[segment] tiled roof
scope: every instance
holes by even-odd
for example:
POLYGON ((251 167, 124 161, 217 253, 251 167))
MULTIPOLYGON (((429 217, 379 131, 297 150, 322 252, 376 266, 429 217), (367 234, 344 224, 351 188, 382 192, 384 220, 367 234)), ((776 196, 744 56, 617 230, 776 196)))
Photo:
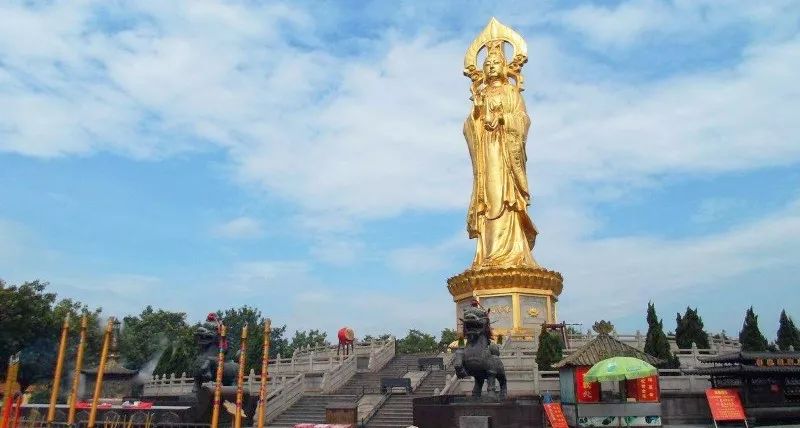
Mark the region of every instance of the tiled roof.
POLYGON ((660 364, 662 361, 639 350, 623 343, 607 334, 599 334, 597 337, 570 355, 553 365, 554 369, 567 366, 592 366, 597 363, 608 358, 623 356, 637 358, 654 365, 660 364))
POLYGON ((777 352, 751 352, 744 351, 740 352, 728 353, 716 356, 698 357, 698 361, 709 363, 748 363, 752 364, 758 359, 800 359, 800 351, 791 352, 787 351, 777 352))

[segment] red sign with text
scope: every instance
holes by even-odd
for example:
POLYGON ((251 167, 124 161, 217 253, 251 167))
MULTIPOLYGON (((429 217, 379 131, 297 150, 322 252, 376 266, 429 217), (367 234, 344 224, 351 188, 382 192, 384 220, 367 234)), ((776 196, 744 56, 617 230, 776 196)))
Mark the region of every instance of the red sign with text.
POLYGON ((746 416, 739 396, 738 390, 734 389, 707 389, 706 394, 707 400, 714 420, 719 421, 745 420, 746 416))
POLYGON ((635 399, 640 402, 657 402, 660 400, 660 396, 658 376, 654 375, 654 376, 626 381, 627 392, 627 396, 635 399))
POLYGON ((584 375, 589 371, 590 367, 588 366, 577 366, 575 368, 576 396, 577 402, 581 403, 594 402, 599 402, 600 398, 600 385, 598 382, 584 383, 584 375))
POLYGON ((549 423, 552 428, 568 428, 567 422, 562 410, 560 403, 545 403, 544 406, 545 413, 547 417, 549 423))

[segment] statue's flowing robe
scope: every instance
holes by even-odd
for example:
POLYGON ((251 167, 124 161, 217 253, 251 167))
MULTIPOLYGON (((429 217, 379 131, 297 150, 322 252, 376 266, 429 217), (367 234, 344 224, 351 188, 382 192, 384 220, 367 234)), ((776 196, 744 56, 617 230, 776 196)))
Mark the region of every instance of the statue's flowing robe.
POLYGON ((474 112, 469 115, 464 125, 464 133, 469 149, 474 174, 473 189, 467 219, 467 228, 470 238, 477 238, 477 248, 472 268, 499 267, 538 267, 531 254, 537 231, 527 212, 530 197, 525 167, 526 159, 525 144, 530 123, 522 97, 516 87, 506 83, 498 86, 487 86, 478 94, 482 99, 482 105, 474 112), (504 124, 491 131, 484 128, 483 119, 487 114, 489 118, 502 115, 504 124))

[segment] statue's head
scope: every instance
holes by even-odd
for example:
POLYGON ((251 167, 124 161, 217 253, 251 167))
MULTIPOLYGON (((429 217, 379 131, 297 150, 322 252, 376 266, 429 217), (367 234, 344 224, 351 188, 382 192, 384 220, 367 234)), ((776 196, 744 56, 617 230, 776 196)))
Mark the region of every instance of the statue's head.
POLYGON ((487 80, 505 79, 507 75, 506 68, 507 64, 503 50, 503 40, 498 40, 487 43, 487 56, 483 64, 483 69, 484 75, 487 80))
POLYGON ((522 37, 515 31, 492 18, 484 29, 473 41, 465 54, 464 61, 464 73, 473 83, 473 92, 476 86, 483 83, 514 80, 517 89, 522 90, 523 79, 521 73, 521 68, 527 60, 527 45, 522 37), (482 69, 478 68, 478 55, 486 49, 487 55, 483 63, 482 69), (504 50, 506 44, 514 50, 510 55, 511 61, 507 60, 504 50))
POLYGON ((469 307, 464 309, 462 318, 463 328, 463 333, 468 339, 482 335, 488 335, 490 323, 487 311, 477 307, 469 307))
POLYGON ((207 348, 213 345, 216 345, 218 339, 216 331, 209 328, 201 325, 196 327, 194 334, 195 341, 199 349, 207 348))

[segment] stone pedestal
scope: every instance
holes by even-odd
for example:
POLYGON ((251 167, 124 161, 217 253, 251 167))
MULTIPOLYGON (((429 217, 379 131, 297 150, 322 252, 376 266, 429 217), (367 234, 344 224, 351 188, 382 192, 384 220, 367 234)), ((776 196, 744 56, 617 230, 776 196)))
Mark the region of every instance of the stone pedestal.
POLYGON ((461 322, 457 319, 462 316, 463 309, 469 306, 473 298, 477 298, 483 307, 490 310, 490 316, 494 336, 520 335, 533 337, 538 336, 542 323, 555 323, 557 319, 556 303, 563 287, 563 279, 560 273, 540 268, 516 267, 514 268, 487 268, 476 270, 470 269, 447 280, 448 288, 456 304, 457 331, 461 333, 461 322))

